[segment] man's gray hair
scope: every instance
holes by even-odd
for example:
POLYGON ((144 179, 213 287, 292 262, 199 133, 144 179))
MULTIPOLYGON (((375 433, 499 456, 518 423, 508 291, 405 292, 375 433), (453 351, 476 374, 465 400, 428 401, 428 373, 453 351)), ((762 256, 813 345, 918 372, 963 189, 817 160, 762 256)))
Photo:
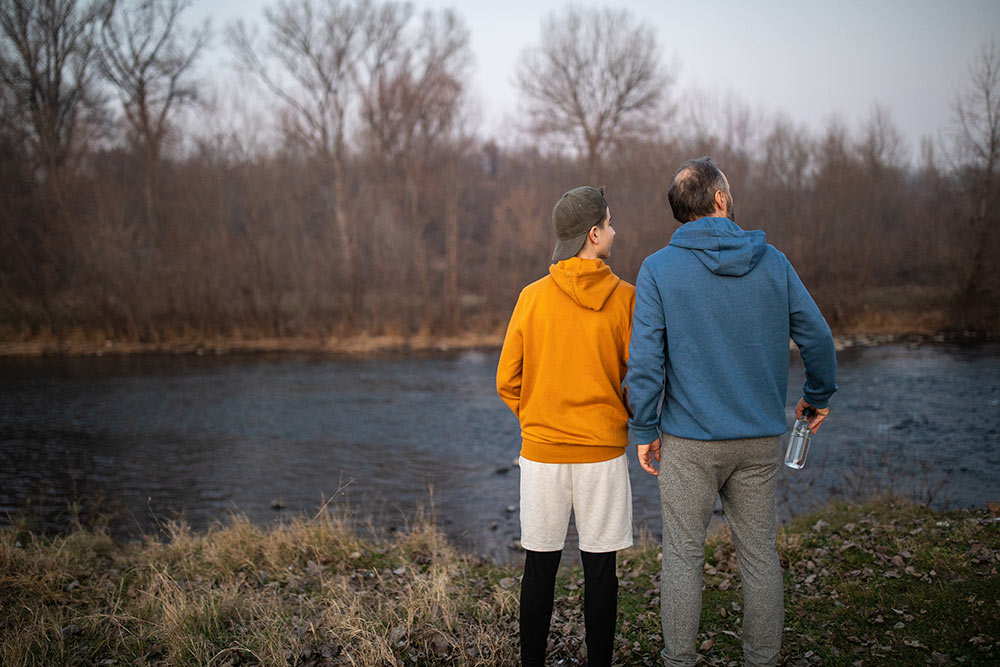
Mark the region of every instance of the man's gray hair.
POLYGON ((729 194, 728 187, 723 173, 708 155, 684 163, 674 176, 668 191, 668 200, 675 219, 679 222, 686 223, 712 214, 715 210, 715 193, 720 190, 729 194))

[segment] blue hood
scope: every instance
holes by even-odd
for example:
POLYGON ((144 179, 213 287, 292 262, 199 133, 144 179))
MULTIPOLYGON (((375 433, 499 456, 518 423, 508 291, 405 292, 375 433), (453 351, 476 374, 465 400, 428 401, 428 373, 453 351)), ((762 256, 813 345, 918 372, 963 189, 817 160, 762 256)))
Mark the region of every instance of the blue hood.
POLYGON ((741 276, 747 274, 757 265, 764 253, 766 246, 766 235, 762 230, 746 231, 727 218, 704 217, 684 224, 673 233, 668 245, 691 250, 704 266, 716 275, 729 276, 741 276))

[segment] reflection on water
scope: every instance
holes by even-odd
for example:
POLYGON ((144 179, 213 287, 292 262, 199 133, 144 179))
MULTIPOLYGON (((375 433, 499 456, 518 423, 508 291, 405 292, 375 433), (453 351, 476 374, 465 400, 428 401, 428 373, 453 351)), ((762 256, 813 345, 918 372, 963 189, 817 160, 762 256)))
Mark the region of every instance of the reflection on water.
MULTIPOLYGON (((0 368, 0 522, 28 517, 38 529, 63 530, 76 514, 110 516, 112 530, 121 537, 156 530, 162 521, 181 516, 197 530, 237 510, 262 523, 293 512, 314 513, 325 502, 385 531, 402 526, 419 505, 432 510, 443 529, 459 545, 499 560, 509 560, 518 530, 517 422, 493 391, 497 352, 442 357, 347 360, 307 355, 2 360, 0 368)), ((916 494, 926 490, 939 505, 976 506, 997 498, 1000 452, 1000 345, 971 348, 891 346, 840 353, 840 386, 830 418, 814 439, 806 469, 782 472, 783 515, 841 493, 870 493, 888 485, 916 494), (933 493, 945 478, 948 487, 933 493)), ((636 522, 654 538, 660 534, 656 481, 631 461, 636 522)), ((793 359, 789 404, 797 399, 802 367, 793 359)))

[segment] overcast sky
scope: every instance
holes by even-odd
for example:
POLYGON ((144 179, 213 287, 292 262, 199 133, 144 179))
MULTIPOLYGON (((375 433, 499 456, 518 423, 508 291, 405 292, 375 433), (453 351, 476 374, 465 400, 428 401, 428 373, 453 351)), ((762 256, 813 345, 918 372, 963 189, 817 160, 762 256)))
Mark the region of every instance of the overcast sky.
MULTIPOLYGON (((922 136, 935 135, 950 122, 953 93, 967 80, 969 63, 983 44, 992 39, 1000 43, 1000 0, 720 0, 704 3, 693 0, 626 0, 612 3, 582 0, 575 5, 623 7, 655 29, 666 64, 676 65, 675 100, 683 106, 685 95, 698 88, 722 99, 730 95, 765 113, 780 112, 816 131, 835 116, 853 131, 878 103, 888 110, 914 152, 922 136)), ((482 105, 483 131, 494 136, 503 133, 516 113, 518 96, 513 84, 514 65, 524 48, 540 43, 542 18, 568 4, 543 0, 415 0, 417 8, 455 8, 467 23, 476 60, 472 86, 482 105)), ((216 33, 215 52, 224 52, 221 30, 238 17, 262 26, 263 7, 276 4, 278 0, 196 0, 188 19, 210 17, 216 33)))

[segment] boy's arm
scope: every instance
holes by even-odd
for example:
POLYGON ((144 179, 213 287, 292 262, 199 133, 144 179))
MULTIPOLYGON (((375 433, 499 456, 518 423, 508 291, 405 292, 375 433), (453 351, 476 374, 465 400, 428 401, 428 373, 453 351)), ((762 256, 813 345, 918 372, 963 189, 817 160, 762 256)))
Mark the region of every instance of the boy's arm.
POLYGON ((499 360, 496 379, 497 393, 513 412, 519 418, 519 409, 523 361, 523 337, 520 325, 522 306, 522 297, 519 297, 508 326, 499 360))
POLYGON ((621 342, 621 376, 622 398, 629 418, 633 417, 631 406, 629 401, 627 379, 629 347, 631 339, 635 305, 635 293, 634 288, 629 303, 628 316, 624 338, 621 342))

